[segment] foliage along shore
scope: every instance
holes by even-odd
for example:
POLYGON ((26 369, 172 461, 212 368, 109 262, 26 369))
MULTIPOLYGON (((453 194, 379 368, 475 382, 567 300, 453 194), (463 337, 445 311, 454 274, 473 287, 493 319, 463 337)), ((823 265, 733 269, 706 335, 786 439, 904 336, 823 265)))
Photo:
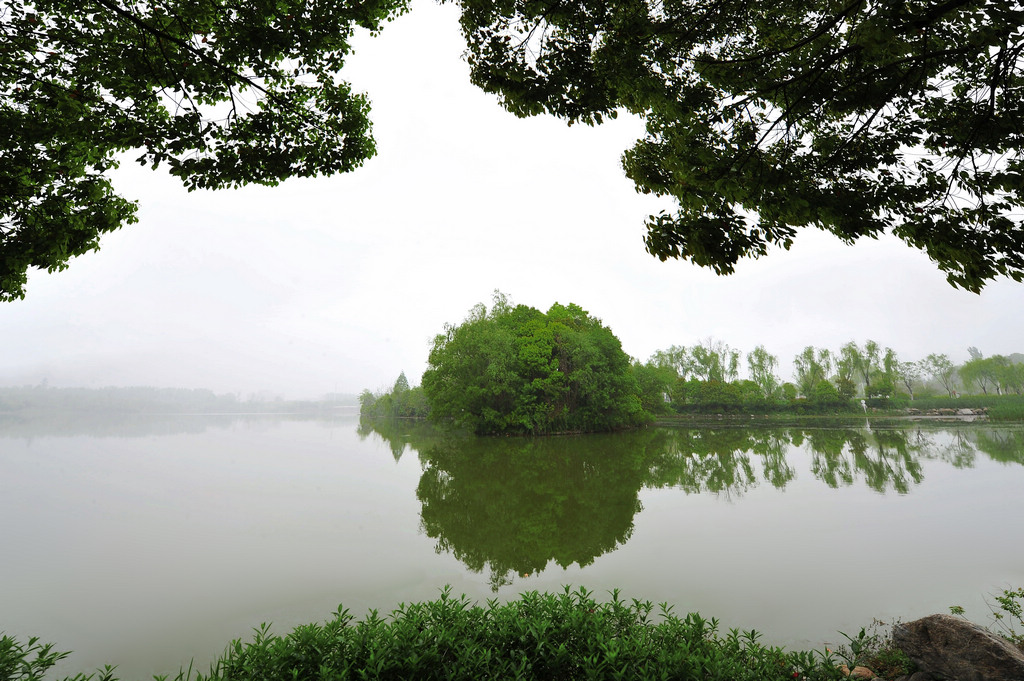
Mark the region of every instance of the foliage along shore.
MULTIPOLYGON (((841 659, 831 652, 790 651, 761 644, 758 632, 719 631, 717 621, 692 613, 680 618, 665 603, 658 607, 656 620, 651 602, 624 601, 613 591, 609 602, 598 602, 584 588, 574 592, 567 587, 560 594, 528 592, 505 605, 489 599, 484 607, 444 590, 438 600, 400 605, 386 618, 373 611, 359 623, 342 607, 327 623, 301 625, 285 636, 271 635, 268 624, 257 628, 252 642, 233 641, 207 672, 179 671, 175 681, 286 681, 320 679, 578 679, 657 678, 744 681, 830 680, 844 678, 838 668, 841 659)), ((36 681, 68 655, 30 638, 27 646, 6 635, 0 638, 0 681, 36 681)), ((78 674, 64 681, 116 681, 116 669, 108 666, 94 674, 78 674)))
MULTIPOLYGON (((865 401, 864 406, 856 399, 822 402, 799 397, 772 401, 754 400, 712 400, 705 402, 693 401, 683 406, 668 402, 661 408, 648 412, 647 423, 658 425, 725 420, 794 423, 826 421, 862 423, 864 418, 906 419, 932 414, 952 417, 951 412, 970 410, 983 413, 986 420, 993 422, 1024 422, 1024 395, 975 395, 919 397, 912 402, 903 395, 892 399, 865 401)), ((431 419, 430 405, 421 386, 410 387, 403 372, 391 390, 384 390, 374 393, 365 389, 360 397, 360 413, 362 417, 431 419)), ((555 430, 545 434, 561 434, 555 430)))
MULTIPOLYGON (((607 602, 598 602, 587 589, 566 587, 559 593, 526 592, 506 604, 491 598, 483 606, 463 596, 453 597, 448 586, 436 600, 400 605, 385 618, 373 610, 359 622, 342 606, 327 623, 301 625, 285 636, 273 635, 266 623, 257 628, 252 642, 233 641, 207 673, 180 670, 174 681, 271 681, 369 679, 653 679, 744 681, 833 681, 846 678, 850 669, 869 669, 872 678, 901 679, 916 671, 913 663, 888 634, 842 634, 848 643, 819 651, 792 651, 762 644, 758 632, 733 629, 721 633, 717 621, 692 612, 680 618, 670 605, 623 599, 615 589, 607 602)), ((69 655, 31 637, 26 644, 0 631, 0 681, 38 681, 69 655)), ((1024 624, 1022 613, 1023 588, 995 595, 994 634, 1024 651, 1024 636, 1015 628, 1024 624)), ((115 681, 116 668, 107 666, 97 672, 64 677, 64 681, 115 681)), ((953 605, 949 610, 962 617, 963 609, 953 605)))
POLYGON ((921 361, 901 361, 895 352, 869 339, 863 346, 851 341, 836 351, 808 346, 794 358, 794 382, 784 382, 777 374, 779 360, 761 345, 746 355, 749 378, 740 379, 741 353, 720 341, 708 340, 691 347, 675 346, 654 353, 645 364, 626 355, 618 338, 598 319, 575 304, 553 304, 546 314, 526 305, 513 305, 503 293, 495 291, 491 309, 480 302, 459 325, 446 324, 435 338, 421 386, 411 387, 403 371, 390 390, 364 391, 359 398, 361 415, 373 417, 429 417, 480 434, 549 434, 620 430, 644 425, 657 418, 678 414, 811 414, 854 415, 903 408, 989 408, 992 420, 1024 420, 1024 355, 984 357, 977 348, 968 348, 972 359, 957 367, 944 355, 931 354, 921 361), (961 395, 971 385, 982 394, 961 395))
POLYGON ((883 407, 862 405, 855 399, 844 404, 824 407, 800 399, 774 405, 769 409, 740 405, 719 405, 719 409, 700 410, 696 409, 658 415, 654 422, 659 424, 729 419, 739 420, 755 418, 774 422, 795 423, 809 421, 862 422, 866 418, 872 419, 911 420, 929 417, 959 419, 964 417, 979 418, 994 422, 1024 422, 1024 395, 971 395, 952 398, 947 396, 919 398, 913 402, 899 398, 889 401, 883 407))

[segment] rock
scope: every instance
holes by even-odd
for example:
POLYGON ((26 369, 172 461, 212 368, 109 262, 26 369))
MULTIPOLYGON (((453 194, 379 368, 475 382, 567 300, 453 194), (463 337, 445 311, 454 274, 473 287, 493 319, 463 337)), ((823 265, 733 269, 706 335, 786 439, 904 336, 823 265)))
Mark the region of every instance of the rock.
POLYGON ((923 672, 957 681, 1021 681, 1024 677, 1024 654, 1010 643, 979 626, 957 617, 938 614, 895 626, 893 632, 893 641, 923 672))
POLYGON ((852 671, 844 664, 839 668, 843 675, 851 678, 869 680, 876 678, 876 675, 868 668, 861 666, 855 666, 852 671))
POLYGON ((918 671, 911 675, 898 677, 895 681, 935 681, 935 678, 926 672, 918 671))

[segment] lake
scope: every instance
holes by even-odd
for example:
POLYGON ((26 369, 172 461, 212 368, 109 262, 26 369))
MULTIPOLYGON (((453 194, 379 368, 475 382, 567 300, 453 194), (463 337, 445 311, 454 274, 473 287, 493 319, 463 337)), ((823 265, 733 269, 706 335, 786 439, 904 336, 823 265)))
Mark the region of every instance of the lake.
POLYGON ((406 422, 361 423, 352 414, 326 420, 265 416, 116 417, 91 415, 31 421, 0 420, 0 629, 23 639, 34 634, 74 653, 60 669, 66 673, 115 664, 124 680, 174 673, 193 659, 203 670, 233 638, 246 638, 264 621, 280 634, 301 623, 326 620, 342 604, 360 618, 370 607, 386 612, 401 602, 435 598, 445 584, 475 600, 515 598, 521 591, 583 586, 605 599, 608 590, 720 619, 722 627, 757 628, 768 642, 806 648, 840 643, 876 618, 909 620, 962 604, 973 621, 988 623, 987 595, 1024 584, 1024 428, 1018 425, 868 422, 847 426, 742 427, 732 424, 647 429, 628 433, 535 439, 458 437, 406 422))

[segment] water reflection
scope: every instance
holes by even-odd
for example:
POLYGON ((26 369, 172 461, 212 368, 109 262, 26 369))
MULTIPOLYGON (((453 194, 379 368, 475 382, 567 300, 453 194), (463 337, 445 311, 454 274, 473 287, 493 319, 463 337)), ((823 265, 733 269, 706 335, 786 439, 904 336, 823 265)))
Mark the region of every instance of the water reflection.
POLYGON ((1005 463, 1024 463, 1024 430, 1003 429, 999 430, 991 429, 979 429, 971 433, 972 439, 977 448, 990 456, 993 460, 1005 463))
POLYGON ((477 438, 448 433, 420 423, 406 421, 362 420, 358 429, 362 438, 375 434, 387 442, 397 462, 406 452, 418 452, 422 472, 417 489, 423 531, 436 542, 436 551, 450 553, 475 572, 487 572, 493 590, 510 583, 515 576, 539 573, 550 564, 586 566, 630 539, 643 488, 674 488, 689 494, 711 494, 734 501, 763 483, 782 490, 799 476, 793 461, 808 460, 810 476, 834 489, 862 484, 879 493, 907 494, 924 480, 923 461, 940 460, 959 468, 973 467, 980 452, 1006 464, 1024 464, 1024 430, 973 425, 957 428, 744 428, 738 427, 658 428, 615 434, 541 438, 477 438))
POLYGON ((644 485, 650 487, 675 487, 690 493, 713 493, 731 498, 740 496, 763 479, 775 487, 782 488, 795 477, 795 471, 786 459, 786 449, 790 441, 784 430, 732 428, 708 429, 657 428, 646 431, 650 436, 651 467, 644 485))
POLYGON ((577 439, 476 439, 450 438, 419 449, 423 472, 417 488, 423 531, 437 541, 436 550, 450 552, 473 571, 488 571, 493 590, 511 582, 512 576, 538 573, 552 561, 559 566, 586 565, 625 542, 632 533, 634 516, 640 509, 638 494, 646 478, 644 439, 632 435, 624 437, 602 436, 577 439))
POLYGON ((812 455, 811 470, 813 476, 833 488, 853 485, 859 477, 873 490, 883 493, 891 490, 904 495, 924 478, 920 460, 926 448, 925 442, 913 442, 906 431, 892 430, 875 431, 848 429, 844 430, 816 430, 804 432, 795 431, 792 436, 794 445, 806 444, 812 455))

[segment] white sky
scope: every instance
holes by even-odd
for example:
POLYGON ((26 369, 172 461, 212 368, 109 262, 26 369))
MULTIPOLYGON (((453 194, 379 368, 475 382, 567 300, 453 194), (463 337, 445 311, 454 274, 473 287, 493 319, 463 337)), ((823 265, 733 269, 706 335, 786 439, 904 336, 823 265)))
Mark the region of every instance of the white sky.
POLYGON ((27 299, 0 305, 0 385, 36 384, 45 379, 53 386, 157 385, 300 398, 389 386, 401 370, 418 384, 432 337, 499 288, 517 302, 545 310, 554 302, 575 302, 601 319, 619 336, 627 353, 644 360, 656 350, 715 337, 744 352, 762 344, 782 361, 782 379, 791 380, 792 358, 807 344, 835 349, 849 340, 873 339, 912 360, 936 351, 962 363, 971 344, 987 355, 1024 352, 1024 285, 1007 280, 992 282, 980 296, 953 289, 927 257, 894 239, 865 240, 851 248, 816 230, 800 234, 793 248, 742 265, 727 278, 680 261, 659 262, 643 250, 644 218, 672 204, 638 195, 620 170, 619 157, 643 132, 638 120, 619 120, 595 129, 546 118, 519 120, 469 83, 455 6, 415 0, 412 12, 387 26, 381 36, 361 40, 343 75, 370 96, 378 156, 352 174, 314 180, 289 181, 278 187, 187 194, 173 178, 126 162, 115 178, 119 192, 140 201, 140 223, 104 237, 102 250, 73 260, 68 271, 30 274, 27 299))

